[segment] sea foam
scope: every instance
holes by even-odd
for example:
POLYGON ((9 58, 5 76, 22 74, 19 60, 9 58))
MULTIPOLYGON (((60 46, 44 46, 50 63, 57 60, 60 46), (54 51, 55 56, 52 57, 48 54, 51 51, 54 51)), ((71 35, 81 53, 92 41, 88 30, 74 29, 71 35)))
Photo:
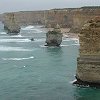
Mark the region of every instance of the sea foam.
POLYGON ((31 25, 20 29, 25 31, 26 29, 26 31, 29 30, 30 30, 36 33, 39 33, 44 32, 40 29, 38 28, 40 27, 31 26, 31 25))
POLYGON ((0 34, 8 34, 5 32, 0 32, 0 34))
POLYGON ((0 51, 34 51, 31 49, 27 49, 20 47, 14 47, 4 46, 0 46, 0 51))
POLYGON ((2 60, 24 60, 33 59, 34 57, 32 55, 31 57, 23 58, 2 58, 2 60))
POLYGON ((30 25, 28 26, 20 29, 23 30, 30 30, 34 28, 35 27, 30 25))
POLYGON ((27 39, 0 39, 0 42, 31 42, 31 40, 27 39))
POLYGON ((22 37, 22 35, 20 34, 16 35, 12 35, 11 37, 22 37))

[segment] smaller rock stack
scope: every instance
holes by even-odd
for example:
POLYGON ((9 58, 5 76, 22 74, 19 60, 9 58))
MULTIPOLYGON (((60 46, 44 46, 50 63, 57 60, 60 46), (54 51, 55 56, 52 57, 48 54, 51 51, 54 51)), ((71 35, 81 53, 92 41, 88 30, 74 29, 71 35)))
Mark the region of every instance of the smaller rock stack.
POLYGON ((7 32, 7 34, 14 35, 18 34, 20 31, 20 27, 15 19, 15 17, 13 13, 7 13, 5 14, 4 23, 4 28, 7 32))
POLYGON ((45 46, 60 46, 60 45, 62 41, 62 36, 63 36, 60 29, 60 26, 57 24, 53 31, 48 31, 48 33, 46 35, 46 41, 47 45, 45 46))
POLYGON ((77 61, 77 75, 76 73, 77 82, 75 83, 84 84, 94 85, 99 84, 100 86, 100 17, 98 17, 92 20, 88 21, 88 23, 86 23, 83 27, 79 37, 80 41, 80 56, 77 61))

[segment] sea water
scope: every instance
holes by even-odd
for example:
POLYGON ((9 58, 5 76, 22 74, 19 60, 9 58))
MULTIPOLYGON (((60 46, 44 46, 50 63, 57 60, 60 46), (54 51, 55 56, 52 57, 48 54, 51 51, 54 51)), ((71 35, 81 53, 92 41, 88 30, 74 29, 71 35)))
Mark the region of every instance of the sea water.
POLYGON ((63 38, 63 41, 60 47, 48 47, 44 46, 45 44, 45 38, 47 30, 42 28, 40 27, 42 26, 32 26, 22 27, 19 35, 10 36, 6 34, 7 33, 3 30, 3 26, 1 23, 0 28, 0 100, 100 100, 100 90, 98 89, 87 87, 88 88, 78 87, 73 85, 72 82, 75 78, 74 76, 76 73, 77 62, 77 58, 79 55, 79 44, 77 39, 69 38, 63 38), (34 41, 29 40, 34 37, 34 41))

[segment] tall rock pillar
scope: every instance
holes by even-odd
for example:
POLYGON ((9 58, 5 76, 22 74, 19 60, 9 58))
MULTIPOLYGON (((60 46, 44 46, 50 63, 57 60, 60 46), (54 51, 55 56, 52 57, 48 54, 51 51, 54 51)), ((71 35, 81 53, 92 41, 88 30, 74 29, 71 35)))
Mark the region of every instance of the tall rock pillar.
POLYGON ((76 74, 77 82, 81 83, 94 84, 100 84, 100 17, 96 18, 92 20, 91 20, 86 24, 84 25, 82 29, 79 37, 80 43, 80 56, 77 60, 77 72, 76 74))
POLYGON ((60 45, 62 41, 62 36, 63 36, 60 29, 60 26, 57 24, 55 28, 54 27, 53 31, 50 31, 46 33, 46 41, 47 45, 45 46, 60 46, 60 45))
POLYGON ((20 27, 17 22, 15 18, 15 17, 14 13, 6 13, 4 17, 4 28, 7 32, 7 33, 11 35, 15 35, 19 33, 20 31, 20 27))

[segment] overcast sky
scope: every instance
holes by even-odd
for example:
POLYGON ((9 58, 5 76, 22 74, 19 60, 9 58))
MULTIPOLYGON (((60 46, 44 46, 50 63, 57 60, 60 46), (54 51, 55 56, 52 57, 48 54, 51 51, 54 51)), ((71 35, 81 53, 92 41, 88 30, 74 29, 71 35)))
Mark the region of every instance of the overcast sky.
POLYGON ((100 0, 0 0, 0 13, 6 12, 21 11, 27 11, 38 10, 42 10, 56 8, 70 8, 68 7, 72 8, 75 7, 90 6, 100 6, 100 0))

